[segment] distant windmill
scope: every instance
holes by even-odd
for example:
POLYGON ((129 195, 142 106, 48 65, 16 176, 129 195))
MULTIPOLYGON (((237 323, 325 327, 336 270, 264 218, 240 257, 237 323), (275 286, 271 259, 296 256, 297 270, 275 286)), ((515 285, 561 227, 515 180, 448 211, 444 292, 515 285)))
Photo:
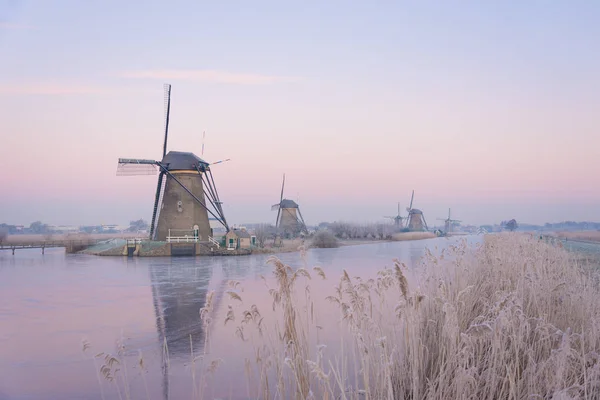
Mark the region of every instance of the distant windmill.
POLYGON ((210 167, 212 165, 190 152, 171 151, 167 152, 167 144, 170 112, 171 94, 171 85, 165 83, 165 128, 163 152, 161 161, 146 159, 128 159, 122 158, 118 159, 117 175, 149 175, 159 173, 150 230, 150 236, 151 240, 165 241, 172 231, 184 232, 197 236, 199 240, 207 241, 212 234, 209 222, 209 215, 220 223, 229 231, 210 167))
POLYGON ((440 220, 445 221, 445 225, 444 229, 446 233, 452 232, 453 230, 453 226, 456 224, 460 223, 462 221, 456 220, 452 220, 451 217, 451 210, 449 207, 449 211, 448 216, 446 219, 439 218, 436 220, 440 220))
POLYGON ((424 231, 428 230, 428 228, 422 211, 418 209, 412 207, 414 198, 414 191, 413 189, 410 204, 406 209, 408 213, 408 221, 407 226, 410 231, 424 231))
POLYGON ((276 228, 286 235, 294 236, 303 232, 308 233, 305 222, 304 222, 298 203, 289 199, 284 199, 285 173, 283 179, 280 198, 280 202, 271 207, 272 211, 277 210, 278 212, 276 220, 276 228))
POLYGON ((395 216, 384 216, 384 218, 392 219, 394 221, 394 225, 399 229, 402 229, 403 226, 402 221, 403 219, 407 219, 406 218, 401 216, 400 213, 400 203, 398 203, 398 208, 397 215, 395 216))

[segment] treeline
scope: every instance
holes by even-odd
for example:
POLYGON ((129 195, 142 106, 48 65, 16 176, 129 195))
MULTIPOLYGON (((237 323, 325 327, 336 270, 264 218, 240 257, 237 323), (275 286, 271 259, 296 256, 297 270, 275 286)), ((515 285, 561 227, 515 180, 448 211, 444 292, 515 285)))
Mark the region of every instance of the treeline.
MULTIPOLYGON (((28 227, 3 223, 0 223, 0 232, 11 235, 22 234, 42 234, 67 233, 58 228, 40 221, 36 221, 31 223, 28 227)), ((107 229, 101 225, 93 225, 91 226, 79 226, 78 229, 80 233, 118 233, 118 231, 111 229, 107 229)), ((130 226, 124 232, 135 232, 149 230, 149 225, 143 218, 138 220, 130 221, 130 226)))
POLYGON ((391 239, 393 233, 399 232, 398 227, 394 225, 381 223, 361 224, 346 222, 334 222, 332 223, 323 223, 319 224, 319 229, 327 229, 333 233, 338 239, 365 239, 380 240, 391 239))

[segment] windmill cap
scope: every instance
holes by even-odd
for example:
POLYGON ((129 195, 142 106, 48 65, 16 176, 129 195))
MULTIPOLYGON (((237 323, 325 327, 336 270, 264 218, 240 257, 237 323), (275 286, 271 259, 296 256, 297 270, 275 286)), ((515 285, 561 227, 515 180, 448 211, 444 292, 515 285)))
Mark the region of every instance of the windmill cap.
POLYGON ((413 208, 410 212, 414 214, 422 214, 423 212, 421 210, 413 208))
POLYGON ((287 199, 283 199, 280 203, 280 207, 283 208, 297 208, 299 207, 297 203, 295 201, 287 199))
POLYGON ((161 163, 163 164, 167 164, 167 168, 169 171, 180 170, 196 170, 198 167, 205 168, 209 166, 209 164, 191 152, 169 151, 163 159, 161 163))

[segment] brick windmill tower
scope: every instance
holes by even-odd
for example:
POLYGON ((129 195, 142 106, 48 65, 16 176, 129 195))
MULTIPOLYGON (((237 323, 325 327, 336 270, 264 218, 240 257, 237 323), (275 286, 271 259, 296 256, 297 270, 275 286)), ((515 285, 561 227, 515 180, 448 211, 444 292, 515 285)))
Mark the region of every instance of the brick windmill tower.
POLYGON ((271 208, 272 211, 277 210, 278 212, 276 220, 276 229, 285 236, 295 236, 301 233, 308 233, 307 229, 298 205, 295 201, 288 199, 284 199, 285 173, 283 179, 280 199, 280 203, 274 204, 271 208))
POLYGON ((424 216, 422 211, 418 209, 412 207, 414 198, 414 191, 413 189, 410 204, 406 209, 408 213, 408 217, 407 228, 411 231, 427 231, 428 229, 424 216))
POLYGON ((454 226, 456 226, 462 221, 458 220, 455 220, 451 219, 451 209, 449 208, 448 216, 446 219, 438 218, 438 220, 444 221, 444 228, 446 233, 449 233, 453 231, 454 226))
POLYGON ((394 225, 396 228, 397 229, 402 229, 403 227, 403 223, 402 221, 407 218, 401 216, 400 213, 400 203, 398 203, 398 208, 397 215, 395 216, 384 216, 384 218, 391 219, 394 221, 394 225))
POLYGON ((158 161, 149 159, 130 159, 122 158, 118 159, 117 175, 147 175, 159 173, 150 229, 150 240, 168 241, 170 237, 190 236, 199 241, 207 241, 213 236, 209 221, 209 215, 220 223, 229 231, 210 167, 211 164, 205 161, 191 152, 167 151, 171 96, 171 85, 165 84, 165 129, 162 159, 158 161))

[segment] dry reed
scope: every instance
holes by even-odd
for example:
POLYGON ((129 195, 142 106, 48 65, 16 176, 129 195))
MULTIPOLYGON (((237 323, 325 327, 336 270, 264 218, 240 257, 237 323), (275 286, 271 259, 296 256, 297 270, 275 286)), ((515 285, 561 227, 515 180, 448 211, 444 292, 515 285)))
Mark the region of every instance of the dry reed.
MULTIPOLYGON (((247 398, 276 399, 286 398, 305 399, 554 399, 597 398, 600 391, 600 309, 597 305, 600 293, 600 280, 596 272, 583 268, 572 255, 563 249, 529 235, 508 233, 485 236, 482 244, 469 247, 466 241, 445 250, 438 257, 427 251, 421 270, 412 271, 397 259, 392 268, 385 268, 369 279, 351 277, 345 270, 330 294, 319 292, 317 300, 311 292, 311 274, 307 267, 294 269, 272 256, 269 260, 275 275, 275 286, 268 288, 273 304, 266 320, 254 304, 245 304, 240 282, 230 282, 229 298, 237 306, 228 308, 225 324, 233 324, 241 345, 253 347, 254 358, 245 359, 247 398), (335 334, 322 337, 318 305, 325 298, 340 312, 335 334), (327 348, 338 349, 329 354, 327 348)), ((213 315, 213 291, 200 313, 207 334, 202 355, 196 355, 192 347, 193 398, 204 398, 209 379, 218 367, 220 360, 206 361, 213 315), (203 365, 196 377, 196 361, 203 365)), ((104 361, 98 370, 108 382, 116 385, 120 398, 130 398, 128 380, 119 366, 123 347, 119 346, 117 357, 102 353, 91 358, 104 361)), ((316 266, 312 270, 315 279, 327 280, 326 271, 316 266)))
POLYGON ((392 240, 395 241, 400 241, 417 240, 435 238, 436 236, 434 233, 430 232, 399 232, 401 233, 396 233, 392 235, 392 240))
MULTIPOLYGON (((267 324, 247 313, 245 332, 252 325, 259 329, 262 340, 252 342, 258 355, 255 364, 246 362, 247 373, 261 378, 260 389, 251 395, 258 398, 295 398, 349 399, 419 399, 484 398, 505 399, 546 398, 550 399, 595 398, 600 389, 600 308, 596 306, 600 292, 597 276, 579 266, 567 251, 526 235, 510 233, 485 237, 483 244, 472 249, 465 242, 436 257, 427 253, 424 268, 412 284, 407 277, 408 268, 398 261, 393 268, 380 271, 376 278, 365 280, 344 273, 328 299, 340 309, 340 353, 329 355, 324 351, 328 343, 320 343, 318 337, 317 313, 310 297, 309 272, 304 268, 294 270, 272 257, 278 287, 271 290, 277 322, 267 324), (315 334, 319 343, 315 361, 308 358, 315 334), (301 277, 305 278, 304 297, 293 285, 301 277), (271 379, 277 382, 276 389, 270 386, 271 379), (277 321, 283 321, 284 329, 280 329, 277 321)), ((318 276, 325 277, 325 271, 318 269, 318 276)))

